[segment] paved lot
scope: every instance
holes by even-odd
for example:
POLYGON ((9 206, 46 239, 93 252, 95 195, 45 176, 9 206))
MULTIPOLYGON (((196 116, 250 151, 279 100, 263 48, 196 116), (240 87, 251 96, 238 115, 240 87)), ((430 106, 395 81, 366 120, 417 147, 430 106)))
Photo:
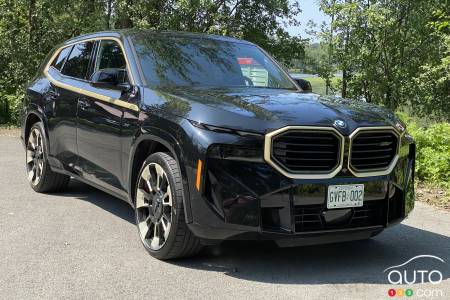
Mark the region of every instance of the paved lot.
POLYGON ((439 269, 443 275, 443 282, 435 286, 429 283, 412 286, 416 298, 431 299, 419 296, 419 290, 441 290, 446 299, 450 299, 450 214, 419 203, 409 219, 369 241, 299 248, 279 249, 266 243, 230 243, 204 251, 200 257, 174 262, 161 262, 150 257, 141 246, 133 220, 133 212, 127 204, 81 183, 72 181, 66 193, 55 195, 35 194, 27 184, 23 163, 24 152, 17 138, 2 136, 0 140, 0 299, 23 298, 142 298, 159 299, 164 298, 179 299, 194 298, 215 299, 219 298, 280 299, 339 299, 343 298, 374 299, 388 298, 387 291, 394 286, 388 284, 385 268, 402 263, 414 256, 422 254, 436 255, 444 259, 446 263, 432 264, 428 259, 416 260, 415 267, 422 270, 439 269))

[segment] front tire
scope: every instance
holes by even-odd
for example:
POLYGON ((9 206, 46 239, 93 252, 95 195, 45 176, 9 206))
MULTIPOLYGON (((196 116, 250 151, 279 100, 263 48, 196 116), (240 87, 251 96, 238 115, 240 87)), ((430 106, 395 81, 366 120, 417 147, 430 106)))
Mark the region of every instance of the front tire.
POLYGON ((33 190, 40 193, 49 192, 56 192, 60 191, 66 187, 70 179, 70 177, 66 175, 55 173, 51 169, 47 159, 48 151, 48 144, 45 135, 44 127, 42 122, 38 122, 33 124, 30 130, 26 145, 26 170, 29 183, 33 190))
POLYGON ((176 161, 169 155, 165 153, 159 152, 151 155, 146 159, 139 173, 135 193, 135 208, 136 222, 141 240, 146 250, 154 257, 163 260, 191 256, 197 254, 201 248, 200 240, 194 236, 187 226, 185 220, 183 204, 183 192, 182 179, 179 167, 176 161))

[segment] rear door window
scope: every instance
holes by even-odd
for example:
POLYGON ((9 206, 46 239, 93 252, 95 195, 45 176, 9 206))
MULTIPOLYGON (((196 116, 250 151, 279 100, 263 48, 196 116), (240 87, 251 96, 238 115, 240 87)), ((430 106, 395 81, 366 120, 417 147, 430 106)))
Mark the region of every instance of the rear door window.
POLYGON ((94 42, 88 41, 90 42, 83 42, 75 45, 69 57, 63 67, 62 74, 73 77, 81 79, 87 79, 87 72, 89 67, 89 63, 91 58, 94 42))
POLYGON ((53 61, 51 65, 52 66, 59 71, 60 71, 70 52, 72 48, 72 45, 61 50, 57 56, 53 61))

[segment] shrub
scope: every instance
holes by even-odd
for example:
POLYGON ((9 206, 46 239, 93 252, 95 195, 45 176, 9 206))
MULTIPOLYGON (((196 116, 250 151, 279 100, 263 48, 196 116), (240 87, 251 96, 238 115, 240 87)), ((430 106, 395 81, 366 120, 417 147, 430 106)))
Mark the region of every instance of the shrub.
POLYGON ((23 94, 8 94, 4 95, 0 94, 0 124, 12 125, 13 126, 18 126, 20 122, 20 117, 23 94))
POLYGON ((450 123, 444 122, 432 124, 427 127, 418 125, 417 121, 412 118, 408 117, 403 114, 399 114, 401 119, 406 123, 408 131, 414 138, 416 143, 417 149, 416 174, 420 180, 430 184, 445 187, 450 190, 450 123))

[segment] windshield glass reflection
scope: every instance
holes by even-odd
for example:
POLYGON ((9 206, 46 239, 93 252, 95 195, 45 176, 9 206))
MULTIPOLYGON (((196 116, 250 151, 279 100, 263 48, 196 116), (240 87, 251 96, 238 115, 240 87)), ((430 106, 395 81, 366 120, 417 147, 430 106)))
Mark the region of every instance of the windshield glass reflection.
POLYGON ((284 72, 262 51, 257 47, 251 44, 226 41, 210 38, 189 37, 166 35, 156 35, 141 33, 133 36, 133 42, 144 73, 145 78, 149 85, 154 88, 181 87, 207 87, 212 88, 235 87, 250 87, 284 89, 297 89, 284 72))

